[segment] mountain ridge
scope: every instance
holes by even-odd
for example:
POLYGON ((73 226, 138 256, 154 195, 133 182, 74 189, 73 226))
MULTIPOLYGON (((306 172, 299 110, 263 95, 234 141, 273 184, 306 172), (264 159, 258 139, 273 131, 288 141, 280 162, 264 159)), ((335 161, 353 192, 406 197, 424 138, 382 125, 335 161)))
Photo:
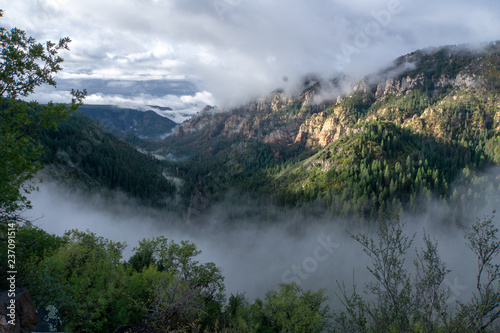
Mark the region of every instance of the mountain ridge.
POLYGON ((451 199, 450 185, 465 169, 473 170, 473 174, 500 162, 500 107, 497 97, 500 85, 500 46, 495 41, 482 51, 462 49, 457 47, 442 47, 432 50, 416 51, 396 59, 391 67, 362 79, 347 94, 339 88, 350 84, 340 81, 309 83, 298 97, 289 97, 279 90, 243 106, 225 111, 209 108, 179 125, 174 134, 164 140, 164 148, 174 154, 182 152, 191 154, 190 171, 186 165, 180 165, 185 177, 197 179, 203 184, 203 191, 198 191, 199 186, 191 182, 191 191, 217 200, 221 195, 207 191, 208 182, 219 182, 217 188, 224 191, 234 187, 244 191, 248 189, 265 198, 270 198, 279 205, 296 206, 316 202, 335 215, 354 215, 375 220, 394 207, 415 211, 422 206, 417 203, 421 197, 451 199), (197 159, 206 163, 210 159, 224 175, 218 175, 196 167, 197 159), (331 89, 330 95, 325 94, 322 85, 331 89), (361 182, 360 177, 366 178, 367 182, 361 182))
MULTIPOLYGON (((167 117, 163 116, 152 110, 140 110, 109 105, 82 105, 78 110, 101 124, 120 137, 124 137, 131 134, 136 135, 142 138, 153 139, 159 139, 169 134, 177 124, 167 117)), ((173 110, 170 108, 161 108, 161 110, 173 110)))

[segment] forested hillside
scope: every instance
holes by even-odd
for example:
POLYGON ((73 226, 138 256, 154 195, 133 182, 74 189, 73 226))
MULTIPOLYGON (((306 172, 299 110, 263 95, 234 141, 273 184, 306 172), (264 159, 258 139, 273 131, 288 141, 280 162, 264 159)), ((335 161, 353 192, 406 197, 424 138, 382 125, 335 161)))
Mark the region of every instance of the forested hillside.
POLYGON ((76 182, 76 186, 94 190, 102 188, 122 191, 138 199, 144 204, 160 207, 165 207, 172 202, 176 189, 174 185, 165 178, 163 165, 151 155, 142 153, 126 142, 118 138, 83 114, 75 112, 67 119, 59 123, 57 130, 44 131, 38 136, 45 149, 41 161, 45 166, 45 172, 57 179, 66 182, 76 182))
POLYGON ((500 163, 500 113, 498 96, 500 84, 500 45, 493 42, 483 50, 475 50, 453 46, 417 51, 395 60, 393 66, 353 84, 350 90, 342 93, 340 87, 346 85, 345 78, 325 82, 308 80, 302 93, 296 97, 286 97, 280 90, 240 108, 224 111, 209 107, 178 127, 174 135, 164 140, 163 145, 171 155, 189 157, 186 161, 175 165, 186 182, 186 204, 195 205, 200 196, 211 202, 219 201, 229 189, 235 189, 286 207, 319 207, 328 214, 376 219, 390 210, 402 208, 409 212, 417 212, 431 200, 440 199, 466 210, 477 211, 488 201, 490 205, 500 191, 500 179, 496 176, 485 176, 480 173, 500 163), (456 192, 459 185, 465 193, 456 192))

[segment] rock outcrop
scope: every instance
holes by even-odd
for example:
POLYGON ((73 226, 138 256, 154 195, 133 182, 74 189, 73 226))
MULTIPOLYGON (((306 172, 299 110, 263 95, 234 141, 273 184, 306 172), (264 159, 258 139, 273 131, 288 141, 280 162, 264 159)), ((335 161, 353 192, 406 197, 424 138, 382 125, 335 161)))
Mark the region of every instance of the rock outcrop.
POLYGON ((407 76, 398 80, 393 78, 390 78, 378 84, 376 89, 375 96, 377 98, 387 95, 391 94, 392 95, 400 96, 408 92, 413 90, 420 85, 422 85, 425 81, 423 74, 419 74, 414 78, 407 76))
MULTIPOLYGON (((447 105, 435 106, 424 111, 422 106, 433 102, 427 94, 431 89, 434 96, 443 94, 453 97, 455 92, 480 89, 483 82, 481 67, 472 60, 479 56, 475 52, 458 47, 449 47, 414 52, 397 59, 392 67, 363 79, 355 84, 344 77, 342 83, 335 82, 337 88, 335 95, 325 98, 326 91, 322 91, 320 80, 311 79, 304 84, 304 89, 298 97, 287 97, 283 91, 278 90, 238 108, 222 112, 208 106, 195 117, 179 126, 176 135, 180 136, 193 134, 191 141, 196 142, 217 137, 233 138, 237 141, 251 139, 266 143, 285 145, 296 143, 304 143, 309 148, 316 146, 325 147, 346 135, 358 120, 366 121, 379 120, 390 121, 418 132, 430 131, 440 137, 446 135, 442 114, 447 105), (414 111, 408 106, 410 101, 419 99, 414 111), (405 101, 404 97, 414 92, 422 92, 416 94, 405 101), (321 102, 316 103, 314 99, 321 95, 321 102), (390 104, 394 100, 401 104, 390 104), (344 92, 349 87, 349 93, 344 92)), ((486 121, 495 121, 495 128, 500 129, 500 115, 486 121)))
MULTIPOLYGON (((380 98, 386 95, 390 95, 401 96, 406 94, 425 84, 426 78, 422 72, 415 77, 407 76, 399 79, 391 78, 377 84, 375 95, 375 98, 380 98)), ((433 81, 434 86, 438 88, 452 87, 453 88, 467 88, 475 86, 478 84, 478 79, 475 75, 464 72, 460 72, 454 79, 445 75, 440 76, 438 79, 433 81)))
POLYGON ((27 288, 17 288, 14 293, 15 296, 12 299, 10 291, 5 291, 0 294, 0 331, 3 333, 25 333, 32 332, 35 330, 37 322, 37 315, 36 310, 33 304, 31 296, 27 288), (15 304, 15 308, 11 308, 11 304, 15 304), (14 303, 10 302, 14 299, 14 303))
POLYGON ((285 97, 283 91, 278 90, 262 98, 258 101, 248 105, 249 110, 253 110, 259 112, 269 109, 274 112, 276 112, 286 108, 293 103, 293 99, 289 97, 289 98, 285 97))
POLYGON ((299 131, 295 139, 295 142, 306 142, 307 147, 311 147, 317 144, 319 144, 322 148, 339 139, 351 130, 349 121, 344 108, 340 107, 335 107, 333 114, 329 114, 326 112, 321 112, 313 115, 300 126, 299 131))
POLYGON ((496 129, 497 133, 500 133, 500 105, 496 107, 498 107, 499 108, 495 116, 494 120, 496 125, 496 129))
POLYGON ((59 332, 62 328, 62 320, 60 315, 57 309, 54 305, 50 305, 41 308, 37 308, 37 319, 36 332, 59 332))

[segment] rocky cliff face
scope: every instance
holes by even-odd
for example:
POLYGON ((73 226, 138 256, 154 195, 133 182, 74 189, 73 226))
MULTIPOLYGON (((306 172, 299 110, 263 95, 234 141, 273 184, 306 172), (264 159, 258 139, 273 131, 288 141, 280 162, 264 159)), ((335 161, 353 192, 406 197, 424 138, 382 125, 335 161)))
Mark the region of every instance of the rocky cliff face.
POLYGON ((435 136, 439 138, 444 138, 446 133, 443 124, 440 120, 443 116, 444 110, 442 109, 434 109, 426 109, 421 116, 415 115, 412 117, 404 120, 401 125, 405 128, 411 128, 414 132, 421 133, 429 132, 430 133, 434 133, 435 136))
MULTIPOLYGON (((396 60, 393 68, 364 79, 354 86, 351 92, 340 96, 332 96, 331 101, 314 104, 314 98, 321 92, 321 82, 311 82, 297 98, 287 96, 281 91, 277 91, 237 109, 226 112, 220 112, 214 108, 207 108, 195 117, 179 126, 176 135, 181 136, 196 132, 201 132, 210 138, 221 136, 229 138, 251 138, 266 143, 277 143, 281 144, 304 143, 308 147, 320 146, 325 147, 347 134, 359 119, 352 115, 352 110, 360 107, 352 104, 352 99, 361 98, 366 112, 364 121, 377 120, 389 120, 405 127, 409 127, 418 132, 431 132, 440 137, 444 137, 446 133, 443 122, 438 121, 443 118, 444 109, 439 107, 428 108, 415 113, 400 110, 398 106, 387 106, 387 101, 403 98, 414 91, 432 91, 431 96, 443 93, 452 98, 455 92, 470 89, 479 89, 483 83, 480 67, 474 61, 478 56, 476 52, 445 48, 423 52, 419 51, 402 57, 396 60)), ((499 124, 498 114, 494 121, 499 124)))
POLYGON ((302 113, 312 102, 316 89, 320 86, 316 86, 307 89, 298 97, 294 98, 285 96, 282 91, 276 91, 267 96, 236 109, 230 111, 224 112, 212 107, 206 107, 190 120, 183 123, 178 127, 174 135, 177 136, 184 136, 192 134, 196 132, 202 132, 210 137, 221 136, 229 138, 242 137, 250 138, 267 143, 280 143, 285 144, 294 142, 300 127, 304 120, 305 114, 291 114, 287 112, 294 104, 302 113))
POLYGON ((424 84, 424 79, 423 74, 419 74, 416 78, 412 78, 408 76, 404 78, 398 80, 393 78, 385 80, 385 81, 378 84, 376 90, 375 97, 378 98, 391 94, 396 96, 400 96, 405 93, 414 89, 418 86, 424 84))
POLYGON ((497 125, 496 129, 497 133, 500 133, 500 105, 497 105, 498 110, 495 116, 495 124, 497 125))
MULTIPOLYGON (((422 72, 413 78, 408 76, 399 79, 391 78, 377 84, 375 94, 375 98, 380 98, 386 95, 402 96, 412 91, 425 84, 427 80, 422 72)), ((476 75, 465 72, 461 72, 457 76, 452 78, 442 74, 438 79, 432 80, 435 87, 440 88, 450 87, 453 88, 466 88, 478 85, 478 78, 476 75)))
POLYGON ((284 96, 283 91, 277 90, 269 95, 264 97, 257 101, 249 103, 249 105, 245 108, 251 111, 261 112, 267 109, 276 112, 285 109, 293 103, 293 98, 284 96))
POLYGON ((346 115, 347 111, 342 106, 338 106, 333 109, 333 115, 326 112, 322 112, 314 114, 301 125, 298 133, 295 139, 295 142, 306 142, 306 146, 311 147, 317 144, 324 147, 332 142, 337 140, 351 130, 349 126, 353 124, 348 119, 346 115))

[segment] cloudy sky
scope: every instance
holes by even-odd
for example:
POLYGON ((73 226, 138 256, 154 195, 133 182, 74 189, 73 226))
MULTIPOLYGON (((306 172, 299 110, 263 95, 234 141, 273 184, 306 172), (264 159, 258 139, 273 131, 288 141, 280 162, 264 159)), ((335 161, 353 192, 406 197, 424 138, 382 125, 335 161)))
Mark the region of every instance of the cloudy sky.
POLYGON ((80 89, 87 88, 90 94, 86 103, 100 103, 169 106, 176 110, 196 111, 206 104, 216 104, 222 107, 242 102, 281 87, 292 94, 305 75, 313 74, 328 78, 343 73, 358 75, 367 74, 387 64, 397 56, 422 48, 441 45, 485 42, 500 39, 500 2, 496 0, 418 0, 144 0, 0 0, 0 6, 5 12, 1 22, 4 27, 17 27, 25 30, 40 41, 55 40, 68 35, 72 40, 71 51, 64 54, 64 71, 58 75, 58 90, 43 88, 38 90, 36 98, 42 101, 52 100, 62 102, 69 100, 68 91, 72 88, 80 89))

